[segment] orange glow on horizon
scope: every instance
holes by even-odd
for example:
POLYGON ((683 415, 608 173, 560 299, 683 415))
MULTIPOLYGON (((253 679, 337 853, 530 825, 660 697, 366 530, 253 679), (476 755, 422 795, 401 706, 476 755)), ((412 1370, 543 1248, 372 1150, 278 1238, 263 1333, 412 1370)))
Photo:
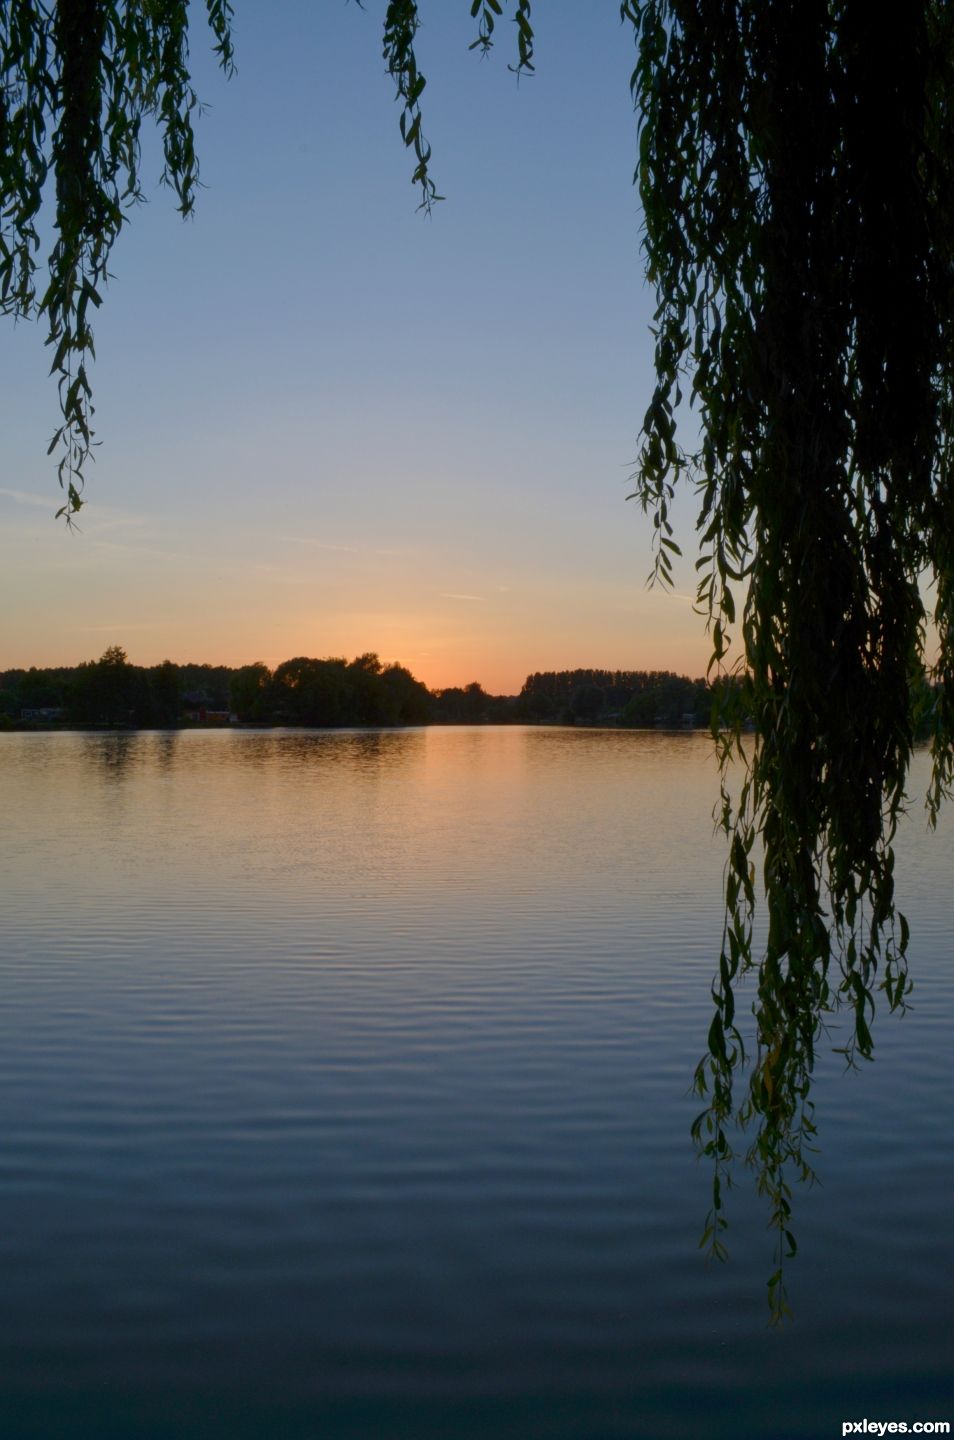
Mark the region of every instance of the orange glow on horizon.
POLYGON ((704 645, 672 647, 632 646, 629 653, 588 653, 562 654, 551 640, 523 657, 506 655, 493 648, 457 655, 433 653, 409 644, 403 651, 386 650, 371 643, 347 646, 290 645, 265 652, 241 649, 234 643, 208 649, 139 641, 133 636, 124 638, 118 626, 115 634, 103 635, 101 642, 67 652, 59 646, 50 653, 25 655, 21 658, 2 657, 0 669, 73 667, 98 657, 111 645, 121 645, 133 665, 148 667, 170 659, 173 663, 223 665, 234 669, 260 660, 272 670, 288 659, 304 655, 317 659, 340 657, 349 660, 373 650, 384 665, 401 664, 432 691, 465 686, 476 681, 490 694, 518 695, 528 675, 539 672, 583 670, 636 671, 668 670, 694 678, 704 675, 709 657, 704 645))

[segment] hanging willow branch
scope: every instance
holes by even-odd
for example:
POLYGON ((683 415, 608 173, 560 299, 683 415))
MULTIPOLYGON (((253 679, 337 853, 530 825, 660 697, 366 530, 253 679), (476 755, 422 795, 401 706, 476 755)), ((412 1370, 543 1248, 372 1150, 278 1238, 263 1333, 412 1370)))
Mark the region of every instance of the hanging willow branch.
MULTIPOLYGON (((387 71, 396 84, 396 97, 400 104, 399 127, 405 146, 413 149, 416 162, 411 181, 421 189, 420 208, 430 215, 434 203, 442 199, 430 174, 431 147, 423 137, 420 99, 427 82, 419 67, 414 40, 421 23, 418 0, 389 0, 384 21, 383 55, 387 71)), ((517 64, 509 67, 517 76, 533 74, 534 35, 531 23, 531 0, 515 0, 513 21, 517 27, 517 64)), ((501 0, 470 0, 470 17, 478 21, 477 35, 468 48, 486 57, 493 47, 496 22, 503 14, 501 0)))
MULTIPOLYGON (((163 181, 174 189, 182 215, 192 214, 199 173, 192 122, 200 104, 190 79, 188 0, 5 0, 0 7, 0 313, 45 320, 59 390, 61 421, 47 452, 59 454, 58 475, 66 500, 56 515, 70 523, 83 504, 84 467, 93 454, 92 406, 88 367, 95 354, 90 313, 101 305, 110 253, 133 203, 143 198, 139 177, 141 128, 144 117, 154 118, 161 132, 164 155, 163 181), (38 293, 37 274, 42 228, 53 231, 46 286, 38 293), (40 216, 51 187, 53 216, 40 216)), ((441 198, 429 173, 431 150, 423 135, 420 99, 427 82, 418 65, 414 41, 420 24, 417 0, 387 0, 382 46, 386 68, 396 85, 401 136, 416 159, 411 181, 421 189, 421 208, 427 211, 441 198)), ((222 69, 233 73, 232 0, 205 0, 206 16, 222 69)), ((513 0, 513 21, 517 29, 516 75, 533 74, 532 0, 513 0)), ((504 15, 500 0, 468 0, 478 30, 470 48, 486 55, 493 46, 496 22, 504 15)))
POLYGON ((697 485, 702 553, 699 600, 710 621, 716 667, 728 668, 730 638, 738 648, 716 724, 724 766, 722 822, 731 839, 725 935, 714 988, 715 1014, 695 1087, 708 1100, 694 1133, 716 1168, 706 1239, 715 1255, 724 1254, 722 1201, 733 1118, 751 1126, 753 1159, 778 1232, 778 1263, 769 1285, 773 1316, 785 1311, 781 1261, 795 1250, 789 1227, 791 1177, 810 1177, 811 1073, 826 1015, 845 1004, 853 1015, 845 1056, 870 1058, 876 990, 897 1010, 907 995, 907 923, 895 909, 892 842, 900 813, 923 677, 927 617, 919 582, 931 576, 940 654, 934 669, 935 808, 951 777, 954 692, 954 486, 951 462, 954 355, 954 9, 938 0, 911 0, 889 24, 861 0, 637 0, 620 8, 636 30, 638 57, 631 84, 640 119, 638 184, 644 205, 647 272, 656 289, 655 352, 657 383, 645 421, 636 493, 657 524, 659 573, 666 578, 674 545, 668 511, 676 482, 686 475, 697 485), (746 1056, 735 1012, 737 982, 750 969, 756 972, 756 1047, 746 1094, 738 1103, 732 1083, 746 1056), (759 856, 769 929, 764 955, 753 953, 753 924, 759 856), (692 454, 677 444, 677 420, 702 438, 692 454), (743 761, 741 795, 729 797, 731 756, 743 761), (746 720, 755 725, 752 746, 741 743, 746 720))
MULTIPOLYGON (((778 1232, 778 1262, 768 1286, 773 1316, 784 1313, 783 1258, 792 1253, 790 1180, 811 1177, 813 1058, 827 1018, 841 1006, 852 1016, 845 1058, 870 1058, 876 991, 897 1011, 906 1003, 908 926, 894 905, 893 846, 917 720, 933 729, 932 817, 954 778, 954 8, 942 0, 910 0, 889 23, 875 17, 867 0, 622 0, 621 18, 634 26, 638 56, 631 87, 640 118, 639 169, 648 275, 656 290, 655 389, 645 420, 635 494, 655 519, 657 575, 667 581, 677 552, 669 506, 680 479, 698 487, 701 554, 698 601, 710 624, 719 703, 713 724, 723 763, 721 821, 730 839, 725 923, 707 1051, 695 1075, 706 1104, 693 1133, 714 1164, 712 1208, 704 1237, 714 1255, 725 1254, 723 1200, 736 1121, 750 1126, 752 1160, 778 1232), (747 971, 757 976, 754 1055, 744 1098, 735 1094, 746 1057, 735 992, 747 971), (757 957, 752 936, 760 871, 769 928, 764 953, 757 957), (929 619, 938 655, 924 682, 929 619), (677 424, 699 440, 687 452, 677 440, 677 424), (921 587, 934 584, 930 617, 921 587)), ((87 360, 94 353, 89 308, 100 305, 109 252, 139 191, 140 127, 152 115, 163 133, 166 180, 189 215, 198 181, 192 122, 198 102, 188 74, 188 0, 9 0, 0 9, 0 303, 8 314, 46 318, 63 418, 54 439, 67 521, 78 511, 92 436, 87 360), (35 289, 41 207, 48 176, 56 195, 48 286, 35 289)), ((418 0, 387 0, 382 48, 425 211, 439 199, 422 128, 418 0)), ((534 72, 531 0, 511 0, 519 75, 534 72)), ((205 0, 217 54, 231 70, 230 0, 205 0)), ((492 48, 502 0, 470 0, 479 54, 492 48)))
MULTIPOLYGON (((110 252, 134 202, 142 199, 139 173, 142 118, 153 116, 162 134, 165 181, 175 192, 181 214, 191 214, 199 177, 192 122, 199 103, 189 77, 188 0, 14 0, 8 0, 0 9, 0 307, 7 315, 44 319, 59 388, 61 421, 48 450, 59 452, 58 477, 66 499, 58 514, 68 521, 81 509, 85 464, 92 456, 93 432, 88 363, 95 353, 90 311, 100 306, 110 252), (51 186, 53 245, 48 258, 48 280, 41 293, 36 289, 41 215, 47 183, 51 186)), ((231 6, 228 0, 206 0, 207 17, 221 66, 232 71, 231 6)))

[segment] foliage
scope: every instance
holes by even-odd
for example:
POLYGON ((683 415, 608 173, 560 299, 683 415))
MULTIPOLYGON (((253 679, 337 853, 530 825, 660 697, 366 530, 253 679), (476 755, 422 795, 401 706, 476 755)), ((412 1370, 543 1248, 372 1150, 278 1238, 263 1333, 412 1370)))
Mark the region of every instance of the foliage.
POLYGON ((695 725, 707 725, 713 703, 712 692, 705 681, 687 682, 684 677, 662 674, 633 694, 620 717, 620 724, 627 726, 676 726, 690 722, 695 725))
POLYGON ((390 725, 425 725, 432 717, 433 706, 432 697, 424 685, 420 682, 403 666, 393 664, 382 670, 380 678, 382 698, 381 708, 385 718, 383 723, 390 725))
POLYGON ((704 680, 694 680, 666 671, 615 671, 581 670, 555 672, 536 672, 527 677, 516 703, 515 716, 520 719, 554 723, 572 723, 580 721, 633 728, 661 726, 680 727, 686 724, 707 726, 712 707, 712 693, 704 680))
POLYGON ((147 675, 147 686, 152 722, 163 727, 174 726, 178 722, 182 705, 182 685, 179 667, 169 660, 165 660, 150 670, 147 675))
POLYGON ((263 662, 258 661, 238 669, 231 674, 229 685, 229 697, 230 710, 238 716, 242 721, 251 722, 263 721, 267 716, 267 698, 271 672, 263 662))
MULTIPOLYGON (((676 485, 686 478, 698 488, 701 554, 697 600, 713 635, 712 670, 735 681, 721 686, 712 724, 724 768, 720 819, 730 840, 725 927, 708 1048, 695 1077, 707 1103, 694 1134, 715 1165, 707 1241, 714 1255, 724 1255, 722 1202, 733 1118, 753 1128, 748 1154, 771 1205, 779 1258, 768 1288, 773 1319, 785 1314, 783 1259, 793 1252, 790 1177, 811 1178, 811 1071, 826 1015, 843 1005, 853 1014, 845 1059, 870 1058, 876 989, 899 1011, 908 992, 908 923, 895 907, 893 844, 915 732, 929 694, 935 768, 929 801, 932 818, 954 779, 954 539, 954 10, 940 0, 913 0, 891 24, 874 24, 864 0, 621 0, 621 18, 633 26, 638 53, 631 86, 640 124, 637 181, 643 205, 648 278, 655 288, 655 390, 645 418, 634 493, 655 522, 657 578, 668 584, 679 552, 669 513, 676 485), (733 1081, 747 1054, 736 1016, 736 989, 747 971, 757 972, 754 1058, 745 1099, 737 1105, 733 1081), (759 867, 769 924, 766 952, 757 960, 751 940, 759 867), (930 619, 939 652, 924 689, 930 619), (741 761, 740 792, 733 797, 728 767, 741 761), (741 735, 750 722, 756 735, 747 749, 741 735), (925 581, 933 587, 932 613, 923 598, 925 581)), ((427 151, 415 177, 428 194, 427 151)))
MULTIPOLYGON (((420 23, 418 0, 389 0, 384 21, 383 55, 388 73, 395 82, 397 97, 401 105, 399 124, 405 147, 412 148, 416 161, 411 181, 421 189, 421 208, 429 214, 435 202, 441 200, 429 171, 431 148, 423 137, 420 99, 427 82, 419 67, 415 47, 415 39, 420 23)), ((531 24, 531 0, 516 0, 514 19, 517 29, 517 64, 513 68, 518 76, 533 73, 533 32, 531 24)), ((503 13, 501 0, 471 0, 470 16, 478 21, 478 34, 469 48, 487 56, 492 47, 496 21, 503 13)))
POLYGON ((72 716, 111 726, 132 724, 143 700, 142 675, 129 662, 125 651, 120 646, 110 646, 98 661, 85 663, 79 667, 73 683, 69 706, 72 716))
POLYGON ((46 669, 12 670, 0 673, 0 713, 11 722, 32 723, 24 711, 52 711, 40 720, 74 725, 167 727, 181 724, 187 693, 201 693, 211 709, 226 710, 227 670, 223 667, 179 665, 167 660, 153 667, 139 667, 130 663, 123 648, 111 645, 98 660, 90 660, 78 666, 46 669))
POLYGON ((368 653, 350 662, 342 658, 294 657, 272 670, 260 660, 238 668, 165 662, 146 668, 131 665, 120 647, 112 646, 100 658, 77 667, 0 671, 0 715, 20 722, 23 709, 57 709, 67 724, 177 725, 204 715, 233 715, 241 723, 316 726, 547 723, 591 723, 626 726, 706 724, 712 701, 708 684, 666 672, 588 670, 529 674, 518 696, 491 695, 477 682, 430 692, 404 665, 382 663, 376 654, 368 653))
POLYGON ((790 1231, 790 1178, 811 1176, 811 1068, 827 1014, 841 1004, 853 1012, 845 1058, 870 1058, 876 989, 898 1010, 908 994, 906 921, 895 909, 893 844, 916 723, 928 618, 919 581, 931 577, 940 653, 934 673, 935 807, 951 778, 954 707, 954 479, 951 466, 954 335, 954 138, 950 100, 954 75, 954 11, 932 0, 907 5, 895 24, 875 24, 859 0, 724 0, 637 0, 621 7, 636 29, 638 58, 631 85, 641 120, 638 179, 645 215, 645 254, 656 297, 656 388, 646 416, 635 492, 656 523, 658 575, 668 578, 675 548, 668 508, 677 482, 687 475, 698 488, 702 552, 698 599, 711 624, 715 667, 728 666, 730 637, 740 641, 735 685, 716 720, 723 762, 741 758, 745 778, 734 800, 725 770, 721 818, 731 842, 726 891, 727 914, 708 1049, 695 1080, 707 1103, 694 1132, 716 1167, 707 1242, 722 1255, 722 1198, 733 1114, 752 1127, 750 1151, 778 1233, 778 1262, 769 1287, 774 1317, 785 1312, 782 1258, 795 1250, 790 1231), (735 1010, 739 980, 756 971, 756 1047, 745 1099, 737 1106, 732 1082, 747 1053, 735 1010), (757 961, 751 937, 759 860, 768 919, 767 950, 757 961), (677 443, 677 422, 701 439, 691 454, 677 443), (745 715, 755 721, 755 742, 745 750, 739 735, 745 715))
POLYGON ((367 653, 350 662, 340 658, 318 659, 298 656, 279 665, 271 676, 264 666, 256 665, 237 672, 238 685, 233 684, 232 696, 240 719, 310 726, 387 726, 425 724, 431 719, 431 698, 427 690, 405 667, 395 664, 384 667, 376 654, 367 653))
POLYGON ((0 715, 10 722, 33 723, 23 710, 47 710, 57 712, 40 720, 77 725, 160 727, 194 723, 225 723, 231 714, 246 723, 322 726, 390 726, 427 724, 434 718, 435 698, 406 668, 398 664, 383 665, 376 654, 365 654, 353 660, 297 657, 281 663, 273 673, 260 661, 234 670, 223 666, 176 664, 168 660, 149 668, 131 665, 122 647, 110 646, 99 659, 71 668, 0 672, 0 715))
MULTIPOLYGON (((162 135, 165 168, 161 179, 174 190, 181 214, 192 213, 199 174, 192 122, 199 103, 189 75, 188 0, 56 0, 7 0, 0 10, 0 309, 16 317, 39 317, 45 323, 59 389, 61 421, 48 450, 59 452, 58 477, 66 499, 59 513, 69 521, 81 507, 84 468, 93 444, 91 391, 87 367, 95 352, 90 313, 101 304, 111 249, 127 219, 130 206, 142 198, 139 169, 142 122, 154 117, 162 135), (37 255, 47 223, 54 230, 46 283, 37 288, 37 255), (52 215, 43 214, 47 177, 53 181, 52 215)), ((215 49, 226 72, 232 68, 230 0, 205 0, 215 49)))
POLYGON ((288 724, 333 726, 346 723, 347 663, 343 658, 322 660, 298 657, 284 662, 278 666, 267 688, 267 698, 264 702, 270 715, 288 724))
MULTIPOLYGON (((655 390, 645 419, 634 493, 655 521, 657 577, 669 580, 678 551, 670 516, 675 485, 686 479, 697 487, 702 552, 698 600, 711 628, 718 703, 712 722, 724 764, 720 817, 730 839, 725 924, 708 1048, 695 1080, 707 1103, 694 1132, 715 1167, 707 1240, 714 1255, 724 1254, 722 1199, 734 1118, 752 1127, 750 1152, 778 1234, 778 1263, 769 1288, 774 1317, 785 1311, 781 1261, 791 1251, 790 1176, 811 1177, 811 1069, 826 1017, 841 1004, 853 1014, 846 1059, 870 1058, 876 990, 900 1010, 908 993, 906 920, 895 910, 893 845, 916 724, 926 716, 934 738, 933 813, 954 777, 954 172, 954 9, 940 0, 911 0, 891 23, 874 23, 864 0, 623 0, 619 10, 637 37, 632 89, 640 120, 638 168, 648 276, 656 291, 655 390), (756 972, 754 1057, 745 1098, 738 1104, 733 1083, 747 1053, 736 1015, 737 986, 748 971, 756 972), (751 935, 759 870, 769 923, 766 953, 757 959, 751 935), (929 617, 936 628, 938 656, 923 686, 929 617), (740 793, 730 794, 729 760, 741 761, 740 793), (933 584, 932 616, 922 595, 925 578, 933 584)), ((0 13, 3 232, 0 248, 0 297, 7 312, 45 317, 64 419, 56 435, 67 520, 79 509, 83 464, 90 454, 89 307, 99 305, 109 251, 138 192, 139 135, 143 116, 156 116, 164 137, 167 179, 188 214, 196 185, 186 1, 10 0, 0 13), (46 173, 56 181, 49 285, 37 295, 34 265, 46 173)), ((422 124, 417 0, 388 0, 383 57, 397 90, 401 131, 426 211, 438 198, 422 124)), ((336 684, 348 682, 368 723, 380 700, 380 675, 354 662, 343 671, 282 676, 287 705, 332 714, 336 684)), ((532 0, 513 0, 518 74, 533 70, 532 0)), ((478 52, 491 48, 502 0, 472 0, 478 52)), ((228 0, 206 0, 221 63, 231 66, 228 0)))
MULTIPOLYGON (((164 163, 161 179, 174 191, 181 215, 191 216, 200 179, 193 120, 201 107, 189 73, 190 25, 187 0, 8 0, 0 8, 0 311, 17 319, 36 318, 45 324, 59 395, 60 421, 47 451, 58 455, 57 474, 66 499, 57 513, 69 525, 84 503, 85 466, 93 457, 94 435, 90 366, 95 354, 92 312, 101 306, 112 248, 136 203, 144 200, 140 175, 142 122, 154 119, 161 135, 164 163), (45 231, 53 233, 45 280, 38 281, 38 254, 45 231)), ((420 21, 417 0, 388 0, 383 27, 383 55, 400 103, 399 125, 403 141, 416 157, 412 180, 421 189, 421 207, 429 212, 439 196, 429 173, 430 147, 423 136, 420 100, 427 82, 417 63, 415 40, 420 21)), ((214 52, 227 75, 233 73, 232 0, 204 0, 214 52)), ((496 21, 503 15, 500 0, 471 0, 478 31, 470 48, 486 55, 492 47, 496 21)), ((517 75, 534 72, 530 0, 516 0, 517 75)))
POLYGON ((516 717, 516 711, 513 697, 489 695, 478 682, 473 682, 464 687, 448 687, 433 693, 431 711, 433 720, 439 723, 462 724, 482 724, 507 723, 516 717))

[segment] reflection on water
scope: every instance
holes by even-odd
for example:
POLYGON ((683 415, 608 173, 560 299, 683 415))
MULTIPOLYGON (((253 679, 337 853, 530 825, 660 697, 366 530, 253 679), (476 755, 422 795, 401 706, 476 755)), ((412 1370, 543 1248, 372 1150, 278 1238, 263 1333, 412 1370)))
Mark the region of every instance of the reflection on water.
POLYGON ((731 1205, 730 1266, 707 1272, 696 1249, 708 1178, 691 1155, 689 1080, 705 1036, 724 853, 710 821, 716 775, 707 740, 691 735, 519 729, 0 736, 6 823, 0 832, 4 906, 0 1075, 0 1434, 13 1437, 471 1437, 796 1436, 838 1434, 844 1417, 950 1418, 948 1296, 952 983, 949 823, 932 841, 915 815, 900 845, 900 901, 913 920, 914 1012, 878 1025, 876 1065, 848 1077, 828 1058, 819 1077, 823 1188, 799 1196, 800 1255, 790 1277, 796 1324, 780 1334, 766 1331, 764 1289, 771 1243, 758 1204, 741 1188, 731 1205))
MULTIPOLYGON (((129 732, 115 731, 96 734, 78 736, 82 746, 85 763, 98 765, 104 778, 122 779, 131 761, 143 759, 141 736, 129 732)), ((160 732, 155 738, 163 741, 168 735, 176 732, 160 732)), ((156 747, 157 756, 163 752, 162 744, 156 747)))

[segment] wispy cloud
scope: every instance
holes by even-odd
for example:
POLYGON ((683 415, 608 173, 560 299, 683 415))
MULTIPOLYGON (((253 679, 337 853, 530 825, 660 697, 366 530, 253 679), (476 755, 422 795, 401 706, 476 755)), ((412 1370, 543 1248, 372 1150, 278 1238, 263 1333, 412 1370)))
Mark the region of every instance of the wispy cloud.
POLYGON ((97 516, 94 523, 90 525, 89 532, 92 536, 98 536, 108 531, 123 528, 138 528, 144 526, 147 522, 145 517, 139 516, 121 516, 104 520, 97 516))
POLYGON ((392 556, 400 556, 403 552, 397 549, 365 546, 356 546, 324 541, 312 537, 302 536, 278 536, 279 543, 301 545, 314 549, 333 552, 359 555, 392 556))
MULTIPOLYGON (((109 506, 98 507, 89 518, 84 514, 74 522, 74 533, 79 536, 88 535, 92 544, 94 538, 107 532, 123 528, 139 528, 147 523, 146 517, 126 514, 109 506)), ((0 496, 18 505, 34 509, 43 509, 53 518, 62 498, 59 492, 52 488, 48 494, 41 495, 7 487, 0 487, 0 496)))
MULTIPOLYGON (((51 508, 51 497, 37 495, 15 489, 0 487, 0 496, 10 500, 17 504, 38 508, 49 509, 51 508)), ((52 498, 56 499, 55 494, 52 498)))
POLYGON ((335 552, 356 554, 361 553, 359 547, 321 541, 310 537, 296 536, 284 536, 278 537, 281 543, 286 543, 302 545, 316 549, 335 552))
MULTIPOLYGON (((164 561, 177 560, 194 562, 197 556, 184 551, 146 545, 130 544, 109 540, 100 540, 90 535, 87 540, 89 548, 137 558, 157 558, 164 561)), ((218 571, 223 567, 217 566, 218 571)))
POLYGON ((672 599, 686 602, 693 605, 696 603, 695 597, 658 586, 649 589, 647 593, 654 596, 665 599, 672 599))
POLYGON ((78 634, 110 634, 115 635, 124 634, 129 631, 153 630, 160 628, 164 622, 131 622, 124 620, 110 624, 93 626, 72 627, 69 633, 78 634))
POLYGON ((301 586, 313 583, 313 577, 288 572, 286 568, 280 565, 263 562, 256 562, 251 566, 252 573, 268 581, 278 584, 296 586, 301 586))
POLYGON ((446 598, 454 600, 485 602, 485 596, 448 592, 441 592, 441 598, 446 598))

